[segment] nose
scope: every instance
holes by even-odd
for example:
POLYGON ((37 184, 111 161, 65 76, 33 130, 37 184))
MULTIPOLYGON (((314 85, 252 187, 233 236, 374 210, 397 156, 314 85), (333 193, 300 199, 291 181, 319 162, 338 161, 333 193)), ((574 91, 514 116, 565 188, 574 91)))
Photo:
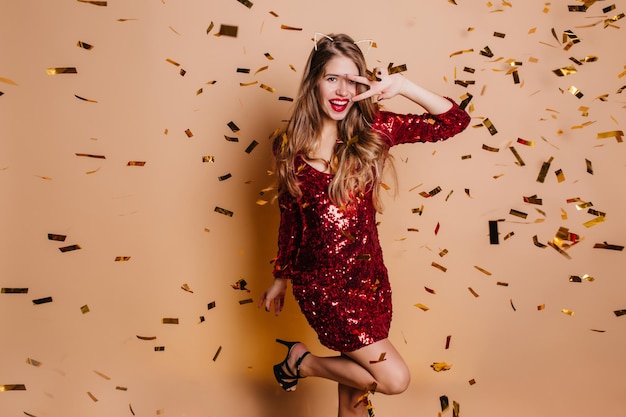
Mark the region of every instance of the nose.
POLYGON ((341 77, 337 86, 337 94, 340 96, 345 97, 349 95, 350 93, 351 87, 352 85, 348 79, 344 77, 341 77))

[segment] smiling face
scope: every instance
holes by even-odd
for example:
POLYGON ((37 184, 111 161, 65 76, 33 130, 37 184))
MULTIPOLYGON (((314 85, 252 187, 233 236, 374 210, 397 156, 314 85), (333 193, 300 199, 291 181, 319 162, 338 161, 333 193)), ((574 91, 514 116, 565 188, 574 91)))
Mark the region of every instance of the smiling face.
POLYGON ((327 121, 336 121, 343 120, 354 103, 350 99, 357 94, 357 87, 355 82, 348 80, 344 75, 349 74, 358 75, 359 73, 357 66, 351 59, 344 56, 335 56, 327 62, 322 76, 319 80, 317 85, 318 91, 318 98, 321 111, 327 121))

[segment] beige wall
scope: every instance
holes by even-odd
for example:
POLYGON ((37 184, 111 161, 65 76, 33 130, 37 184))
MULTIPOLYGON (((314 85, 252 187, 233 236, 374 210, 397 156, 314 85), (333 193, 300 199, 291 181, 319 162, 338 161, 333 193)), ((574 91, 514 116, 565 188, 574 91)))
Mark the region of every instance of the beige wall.
MULTIPOLYGON (((626 319, 613 313, 626 308, 623 252, 593 248, 598 243, 625 245, 624 190, 625 144, 597 134, 624 129, 624 18, 604 29, 602 19, 625 12, 626 1, 597 2, 585 13, 568 13, 569 2, 537 2, 416 1, 256 0, 250 10, 235 0, 108 1, 106 8, 80 1, 4 0, 0 4, 0 95, 1 288, 28 288, 27 294, 0 294, 0 386, 23 383, 26 390, 0 392, 1 415, 72 416, 167 416, 335 416, 335 385, 325 380, 304 379, 294 395, 281 392, 270 369, 285 353, 273 338, 304 339, 316 353, 324 353, 290 297, 284 314, 276 318, 241 300, 257 299, 270 281, 277 226, 277 206, 256 201, 272 199, 268 136, 290 115, 290 104, 278 96, 294 97, 314 32, 346 31, 357 39, 372 38, 378 45, 367 56, 370 65, 407 64, 410 79, 457 100, 471 92, 472 127, 448 143, 397 147, 394 152, 400 180, 397 199, 389 196, 379 230, 395 292, 395 313, 391 336, 410 365, 414 381, 401 397, 372 397, 377 416, 437 416, 441 395, 459 403, 462 415, 511 417, 621 415, 626 407, 623 388, 626 319), (552 248, 534 246, 533 236, 546 245, 562 226, 583 240, 565 251, 570 260, 552 248), (605 222, 589 227, 583 224, 596 217, 566 200, 577 197, 607 215, 605 222), (500 245, 489 245, 488 221, 499 219, 500 245), (238 26, 238 37, 215 37, 221 24, 238 26), (581 40, 566 51, 560 37, 569 29, 581 40), (520 85, 507 72, 508 60, 519 61, 520 85), (76 67, 77 74, 47 75, 47 68, 76 67), (541 165, 554 157, 544 183, 536 182, 541 165), (573 64, 578 73, 558 78, 552 71, 573 64), (435 373, 429 365, 444 361, 452 366, 449 371, 435 373), (542 206, 524 204, 523 195, 543 198, 542 206), (569 276, 594 276, 594 282, 570 283, 569 276), (480 123, 487 117, 499 132, 494 136, 480 123), (427 200, 419 195, 439 186, 443 191, 427 200), (518 166, 509 146, 514 146, 526 165, 518 166), (251 292, 231 288, 242 277, 251 292), (67 236, 65 242, 48 240, 49 233, 67 236), (492 59, 479 54, 486 45, 495 53, 492 59), (58 248, 75 244, 82 249, 63 253, 58 248), (234 212, 232 218, 214 211, 215 206, 234 212), (585 95, 579 99, 567 90, 572 85, 585 95), (455 79, 476 81, 467 87, 454 84, 455 79), (526 220, 509 214, 512 209, 527 213, 526 220), (260 144, 249 154, 244 151, 254 139, 260 144), (162 318, 178 318, 179 324, 162 324, 162 318), (516 143, 519 137, 534 142, 534 147, 516 143), (91 51, 76 46, 79 41, 94 45, 91 51), (572 63, 594 55, 598 62, 572 63), (562 169, 565 181, 558 183, 555 170, 562 169), (593 175, 586 172, 585 158, 592 162, 593 175), (36 305, 32 301, 47 297, 53 302, 36 305), (145 166, 127 166, 128 161, 144 161, 145 166), (227 123, 233 122, 241 129, 234 134, 227 123), (203 156, 214 156, 214 163, 202 163, 203 156), (411 213, 423 205, 423 215, 411 213)), ((385 103, 391 111, 422 111, 398 97, 385 103)))

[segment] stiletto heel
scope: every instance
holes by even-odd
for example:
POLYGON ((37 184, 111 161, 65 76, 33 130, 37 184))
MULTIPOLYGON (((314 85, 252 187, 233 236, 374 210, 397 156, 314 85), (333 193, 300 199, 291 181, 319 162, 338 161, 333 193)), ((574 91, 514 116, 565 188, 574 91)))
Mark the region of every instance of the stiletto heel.
POLYGON ((281 362, 273 366, 273 369, 275 377, 280 386, 286 391, 295 391, 298 380, 304 378, 300 374, 300 366, 303 360, 311 352, 307 351, 298 358, 295 364, 295 373, 290 367, 288 363, 293 347, 300 342, 293 342, 276 339, 276 342, 282 344, 288 348, 288 351, 284 360, 281 362))

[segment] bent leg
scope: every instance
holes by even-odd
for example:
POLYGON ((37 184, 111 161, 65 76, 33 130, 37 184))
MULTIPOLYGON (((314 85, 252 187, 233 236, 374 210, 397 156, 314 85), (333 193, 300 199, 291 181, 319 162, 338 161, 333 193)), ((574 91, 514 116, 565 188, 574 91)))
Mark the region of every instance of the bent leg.
MULTIPOLYGON (((352 352, 345 353, 336 357, 320 357, 311 355, 306 356, 302 362, 299 369, 302 376, 316 376, 336 381, 340 384, 360 390, 360 395, 367 391, 375 382, 377 391, 386 394, 398 394, 406 390, 410 381, 409 371, 404 361, 393 345, 388 339, 385 339, 352 352), (378 361, 383 353, 385 354, 384 360, 378 361)), ((294 357, 299 357, 306 348, 303 344, 297 346, 299 352, 294 352, 294 357)))

